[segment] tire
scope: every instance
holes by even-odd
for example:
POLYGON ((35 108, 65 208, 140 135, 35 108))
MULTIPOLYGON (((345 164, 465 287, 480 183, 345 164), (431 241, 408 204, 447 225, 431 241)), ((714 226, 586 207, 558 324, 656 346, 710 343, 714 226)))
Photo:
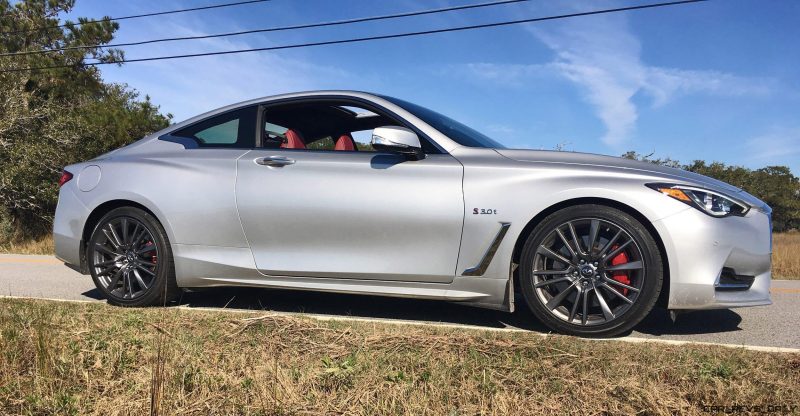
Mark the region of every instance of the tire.
POLYGON ((663 262, 657 243, 644 225, 629 214, 611 207, 600 205, 576 205, 559 210, 541 221, 527 239, 522 251, 519 268, 520 285, 527 305, 538 319, 556 332, 585 337, 612 337, 629 331, 650 313, 659 296, 663 281, 663 262), (594 235, 594 244, 589 243, 594 235))
POLYGON ((180 293, 175 277, 173 258, 167 235, 160 223, 150 214, 140 209, 132 207, 121 207, 111 211, 101 218, 95 226, 86 251, 86 260, 93 280, 97 288, 107 299, 109 303, 120 306, 135 307, 165 305, 175 299, 180 293))

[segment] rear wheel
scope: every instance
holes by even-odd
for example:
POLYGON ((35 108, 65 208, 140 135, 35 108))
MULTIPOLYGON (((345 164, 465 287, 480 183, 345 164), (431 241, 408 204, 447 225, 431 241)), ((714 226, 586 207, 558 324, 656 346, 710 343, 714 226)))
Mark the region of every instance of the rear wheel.
POLYGON ((657 244, 646 228, 637 220, 623 211, 600 205, 580 205, 562 209, 545 218, 528 238, 522 252, 520 263, 520 282, 526 302, 532 311, 544 324, 558 332, 582 336, 609 337, 628 331, 641 321, 653 308, 661 289, 663 278, 662 261, 657 244))
POLYGON ((131 207, 124 207, 113 210, 100 219, 94 230, 86 251, 90 273, 96 286, 106 297, 110 303, 122 306, 140 306, 163 305, 175 298, 179 293, 175 278, 171 252, 165 231, 155 218, 143 210, 131 207))

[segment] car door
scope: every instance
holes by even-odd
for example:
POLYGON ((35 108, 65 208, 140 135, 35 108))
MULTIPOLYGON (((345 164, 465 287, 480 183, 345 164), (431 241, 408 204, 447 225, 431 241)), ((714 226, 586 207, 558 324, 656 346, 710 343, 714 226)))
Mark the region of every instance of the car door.
POLYGON ((412 161, 396 154, 358 151, 278 149, 254 149, 240 158, 237 165, 236 200, 241 221, 259 271, 270 276, 296 276, 448 283, 453 280, 459 251, 464 212, 462 188, 463 166, 449 154, 431 154, 421 160, 412 161), (274 166, 265 165, 265 160, 280 161, 274 166))

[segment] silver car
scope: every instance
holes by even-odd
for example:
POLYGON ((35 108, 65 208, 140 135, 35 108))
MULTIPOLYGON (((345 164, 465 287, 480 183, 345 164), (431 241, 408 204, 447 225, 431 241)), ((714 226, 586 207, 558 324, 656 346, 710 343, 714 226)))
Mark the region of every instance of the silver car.
POLYGON ((733 186, 700 175, 643 162, 582 153, 508 149, 467 126, 421 106, 390 97, 351 91, 320 91, 267 97, 232 105, 184 121, 95 159, 64 168, 54 226, 56 255, 68 265, 90 275, 110 303, 126 306, 166 304, 185 288, 236 286, 309 290, 444 300, 506 311, 514 311, 517 292, 538 319, 557 332, 586 336, 611 336, 630 330, 658 304, 673 310, 744 307, 770 304, 771 209, 762 201, 733 186))

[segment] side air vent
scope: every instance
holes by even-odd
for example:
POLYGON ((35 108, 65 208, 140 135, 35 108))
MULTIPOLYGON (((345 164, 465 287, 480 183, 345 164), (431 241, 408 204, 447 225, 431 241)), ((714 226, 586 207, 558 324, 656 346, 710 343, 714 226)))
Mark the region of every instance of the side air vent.
POLYGON ((715 285, 715 290, 720 291, 747 291, 752 285, 756 276, 744 275, 740 275, 736 274, 734 269, 725 267, 727 268, 723 268, 717 283, 715 285))

